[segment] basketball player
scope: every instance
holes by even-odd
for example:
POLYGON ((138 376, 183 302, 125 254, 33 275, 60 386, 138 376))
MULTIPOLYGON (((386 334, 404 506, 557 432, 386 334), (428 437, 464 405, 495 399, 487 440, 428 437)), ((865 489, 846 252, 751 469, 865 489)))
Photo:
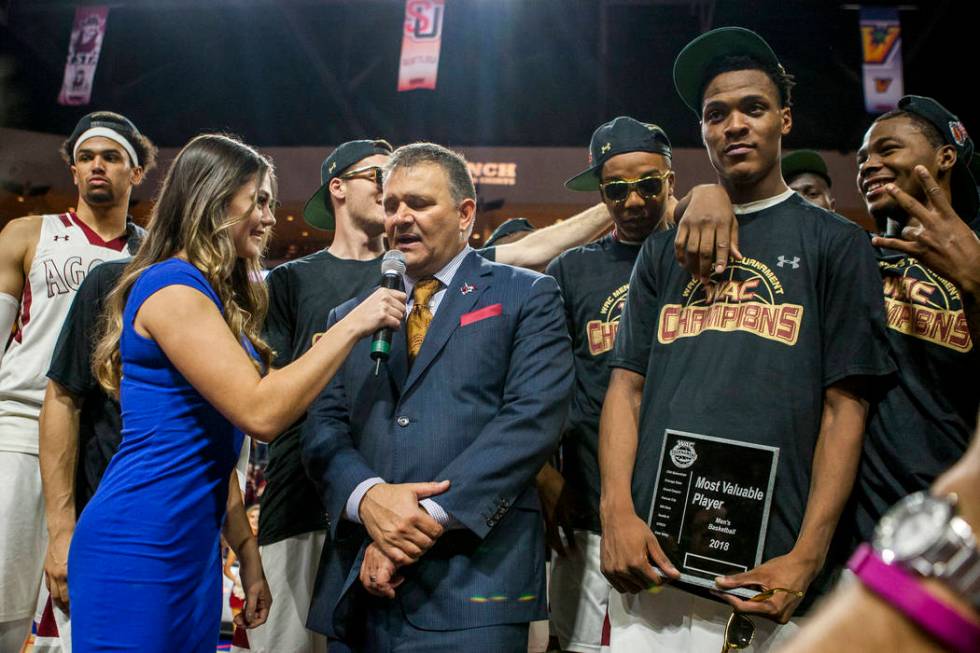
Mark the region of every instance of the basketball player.
POLYGON ((110 112, 95 112, 82 118, 61 148, 78 191, 77 209, 58 215, 29 216, 12 220, 0 233, 0 333, 12 333, 0 361, 0 588, 0 651, 18 650, 29 630, 37 600, 47 539, 38 456, 38 419, 46 385, 46 371, 66 313, 77 290, 88 271, 103 261, 127 257, 127 243, 137 240, 139 230, 126 215, 132 190, 155 163, 156 148, 126 117, 110 112))

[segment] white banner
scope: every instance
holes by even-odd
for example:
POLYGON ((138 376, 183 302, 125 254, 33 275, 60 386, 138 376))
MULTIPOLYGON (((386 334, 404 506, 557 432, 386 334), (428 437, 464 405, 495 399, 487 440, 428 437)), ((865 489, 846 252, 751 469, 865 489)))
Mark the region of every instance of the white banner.
POLYGON ((898 101, 904 94, 901 48, 901 31, 897 9, 886 7, 862 7, 860 11, 860 28, 863 56, 863 81, 866 111, 870 113, 882 113, 896 108, 898 101))
POLYGON ((57 103, 68 106, 87 105, 90 100, 94 77, 105 32, 108 10, 108 6, 77 6, 71 35, 62 88, 57 103))
POLYGON ((406 0, 405 17, 398 83, 398 92, 419 89, 435 90, 437 77, 441 39, 445 7, 444 0, 406 0))

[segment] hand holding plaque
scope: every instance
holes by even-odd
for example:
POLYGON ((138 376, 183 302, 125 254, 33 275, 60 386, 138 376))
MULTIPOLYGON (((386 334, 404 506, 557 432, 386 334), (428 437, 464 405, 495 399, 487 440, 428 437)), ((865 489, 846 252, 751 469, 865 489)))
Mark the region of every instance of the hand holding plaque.
POLYGON ((603 521, 603 536, 601 542, 601 571, 613 587, 621 593, 636 593, 670 580, 675 579, 681 574, 674 567, 661 548, 656 537, 645 522, 631 509, 623 509, 603 521))
POLYGON ((811 562, 803 559, 791 553, 771 559, 757 567, 746 572, 716 579, 717 586, 726 591, 712 593, 717 597, 731 605, 737 612, 757 614, 783 624, 788 622, 819 569, 811 562), (765 592, 768 596, 758 594, 745 601, 729 592, 736 588, 748 588, 759 593, 765 592))
MULTIPOLYGON (((648 522, 664 551, 680 572, 680 582, 712 590, 716 589, 715 577, 750 571, 761 562, 778 461, 778 448, 717 437, 669 430, 665 434, 657 480, 648 522)), ((728 590, 748 599, 759 591, 735 585, 728 590)))

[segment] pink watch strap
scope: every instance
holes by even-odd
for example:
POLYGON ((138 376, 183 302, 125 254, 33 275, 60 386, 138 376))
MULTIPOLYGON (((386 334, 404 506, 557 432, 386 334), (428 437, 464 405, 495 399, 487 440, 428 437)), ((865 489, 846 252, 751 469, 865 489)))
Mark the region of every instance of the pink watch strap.
POLYGON ((975 653, 980 650, 980 628, 966 619, 957 612, 925 591, 915 575, 896 565, 884 563, 869 543, 860 545, 848 562, 848 568, 853 571, 866 587, 901 612, 914 623, 944 645, 957 652, 966 653, 975 653))

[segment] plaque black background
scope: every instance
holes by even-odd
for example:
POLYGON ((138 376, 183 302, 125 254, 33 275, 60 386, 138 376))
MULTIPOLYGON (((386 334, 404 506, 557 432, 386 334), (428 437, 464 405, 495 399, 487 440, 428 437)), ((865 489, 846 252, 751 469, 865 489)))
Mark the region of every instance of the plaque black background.
POLYGON ((761 561, 760 541, 764 540, 768 513, 770 477, 778 458, 778 451, 747 446, 739 442, 704 439, 696 435, 667 431, 650 520, 650 526, 668 557, 682 574, 708 580, 714 587, 714 576, 741 572, 757 566, 761 561), (700 475, 710 481, 733 482, 744 488, 753 487, 760 489, 764 495, 761 500, 732 496, 719 491, 697 489, 695 484, 700 475), (698 459, 686 469, 675 466, 669 453, 679 441, 692 442, 698 459), (692 505, 692 498, 699 492, 709 498, 724 500, 722 508, 711 509, 692 505), (705 571, 700 571, 684 566, 685 552, 729 563, 688 561, 705 571), (718 516, 731 523, 726 527, 737 531, 734 535, 708 529, 718 516), (728 551, 708 547, 712 539, 729 542, 728 551), (683 486, 668 483, 666 479, 682 479, 668 470, 688 475, 683 486), (664 488, 682 489, 681 495, 666 493, 664 488), (677 498, 676 504, 664 500, 664 496, 677 498), (687 504, 685 512, 683 498, 687 504))

